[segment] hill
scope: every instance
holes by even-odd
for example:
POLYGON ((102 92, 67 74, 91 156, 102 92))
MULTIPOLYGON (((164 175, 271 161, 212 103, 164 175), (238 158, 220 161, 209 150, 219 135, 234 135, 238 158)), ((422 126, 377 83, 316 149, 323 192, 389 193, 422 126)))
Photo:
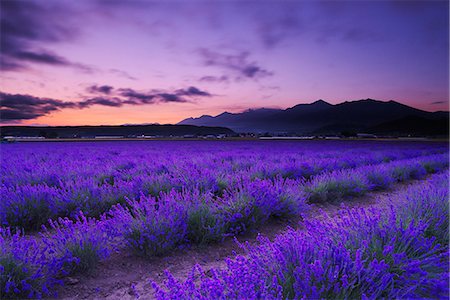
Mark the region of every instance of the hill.
POLYGON ((366 132, 380 134, 437 135, 448 134, 448 112, 429 112, 421 110, 393 101, 382 101, 371 99, 362 99, 364 100, 349 101, 334 105, 321 100, 308 104, 300 104, 284 110, 280 109, 258 109, 248 110, 241 113, 231 113, 225 112, 214 117, 205 115, 198 118, 189 118, 177 123, 181 125, 216 126, 227 127, 237 132, 276 133, 291 133, 302 134, 339 133, 343 131, 366 132), (418 121, 417 125, 414 120, 418 121))

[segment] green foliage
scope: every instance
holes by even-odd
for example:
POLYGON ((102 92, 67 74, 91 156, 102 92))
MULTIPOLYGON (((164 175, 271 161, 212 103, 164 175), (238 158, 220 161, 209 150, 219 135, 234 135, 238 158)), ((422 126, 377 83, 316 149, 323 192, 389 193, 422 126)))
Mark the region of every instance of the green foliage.
POLYGON ((350 178, 348 179, 322 180, 315 183, 311 185, 305 187, 308 197, 309 202, 314 203, 323 203, 328 202, 339 201, 345 198, 352 197, 361 196, 367 191, 367 187, 359 180, 350 178))
POLYGON ((224 193, 229 186, 229 183, 225 180, 222 178, 218 178, 217 181, 217 190, 213 192, 216 197, 222 197, 224 193))
POLYGON ((147 228, 142 227, 141 224, 134 224, 129 232, 125 236, 125 237, 133 247, 137 254, 140 255, 149 257, 154 256, 160 256, 164 255, 168 251, 174 249, 174 243, 165 241, 167 236, 169 236, 172 230, 170 224, 164 223, 166 224, 160 223, 162 224, 157 224, 157 230, 149 232, 147 228))
POLYGON ((435 238, 437 243, 446 246, 449 244, 449 236, 448 232, 449 228, 449 199, 448 182, 445 180, 433 182, 433 188, 424 189, 418 193, 410 193, 405 196, 406 200, 403 204, 404 207, 401 212, 401 216, 407 224, 411 222, 415 224, 420 220, 427 225, 424 231, 424 236, 427 238, 435 238), (437 190, 438 185, 444 188, 443 189, 437 190))
POLYGON ((68 245, 67 248, 68 250, 75 259, 71 261, 66 263, 64 267, 65 271, 69 274, 84 273, 91 273, 95 268, 100 260, 99 251, 99 247, 94 245, 89 241, 85 241, 82 243, 73 243, 68 245))
POLYGON ((391 174, 392 177, 398 182, 404 182, 411 179, 418 179, 423 178, 426 174, 427 173, 425 168, 419 164, 416 164, 412 165, 400 165, 392 169, 391 174))
POLYGON ((226 232, 233 234, 240 234, 252 228, 255 228, 263 222, 265 218, 262 211, 259 206, 255 205, 254 199, 244 194, 237 194, 236 197, 225 206, 223 208, 225 216, 226 221, 226 232))
POLYGON ((203 204, 196 207, 188 212, 188 238, 190 242, 197 244, 207 244, 220 241, 223 239, 225 231, 225 226, 223 216, 215 211, 215 210, 208 205, 203 204))
POLYGON ((449 161, 442 162, 442 161, 431 160, 429 161, 425 161, 420 163, 422 166, 426 171, 428 174, 432 174, 440 171, 448 167, 449 163, 449 161))
POLYGON ((391 187, 394 182, 393 178, 381 172, 377 172, 377 170, 368 173, 366 177, 369 184, 370 184, 371 190, 376 191, 386 190, 391 187))
POLYGON ((114 175, 101 175, 98 180, 100 186, 103 185, 107 184, 113 186, 114 186, 115 180, 115 179, 114 175))
POLYGON ((17 203, 9 209, 5 211, 5 219, 9 226, 14 227, 25 228, 29 230, 38 230, 40 227, 40 225, 45 223, 54 215, 48 201, 39 198, 40 197, 30 197, 24 197, 22 201, 17 203))
POLYGON ((10 255, 4 255, 0 257, 0 299, 22 298, 28 295, 27 291, 30 291, 32 286, 37 285, 38 281, 30 283, 29 267, 23 263, 16 260, 10 255))
POLYGON ((170 185, 170 183, 171 182, 158 180, 157 182, 156 180, 152 182, 146 182, 143 187, 144 192, 148 195, 152 196, 156 198, 160 196, 161 193, 167 193, 171 191, 173 189, 178 190, 180 189, 170 185))

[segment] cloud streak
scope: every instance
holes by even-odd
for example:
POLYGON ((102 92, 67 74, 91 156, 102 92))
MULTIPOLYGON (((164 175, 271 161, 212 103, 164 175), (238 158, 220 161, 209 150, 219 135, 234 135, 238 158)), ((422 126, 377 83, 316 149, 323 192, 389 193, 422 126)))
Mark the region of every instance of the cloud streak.
POLYGON ((306 40, 310 36, 314 36, 314 40, 320 44, 325 44, 333 40, 346 43, 359 43, 378 42, 383 40, 376 27, 370 26, 370 22, 363 21, 359 22, 348 22, 349 19, 355 18, 355 12, 359 12, 364 13, 379 5, 375 5, 369 1, 363 1, 356 3, 346 3, 342 1, 310 1, 306 3, 299 1, 283 1, 275 3, 269 2, 256 5, 253 3, 248 3, 248 8, 251 9, 255 23, 255 32, 263 47, 270 50, 280 47, 289 47, 298 40, 306 40))
POLYGON ((203 96, 208 97, 212 96, 211 94, 205 91, 203 91, 195 87, 191 86, 186 89, 180 89, 176 91, 176 94, 180 96, 203 96))
POLYGON ((303 22, 298 12, 298 6, 302 6, 297 2, 293 3, 287 2, 281 2, 276 5, 275 10, 272 6, 272 4, 268 4, 265 10, 259 11, 256 17, 257 22, 257 26, 256 30, 262 44, 265 48, 270 49, 277 47, 285 41, 298 35, 301 34, 304 29, 303 22))
POLYGON ((118 69, 109 69, 109 72, 116 75, 129 80, 137 80, 137 78, 133 76, 132 76, 126 72, 118 69))
POLYGON ((78 34, 77 30, 70 26, 68 20, 71 14, 68 11, 57 6, 46 6, 42 3, 29 1, 0 1, 0 10, 2 11, 0 23, 1 30, 0 39, 0 64, 2 71, 20 71, 28 68, 33 64, 43 64, 61 67, 70 67, 83 72, 94 72, 94 67, 71 61, 42 47, 42 45, 45 45, 73 40, 78 34), (59 22, 62 18, 66 22, 59 22))
POLYGON ((179 89, 172 92, 141 92, 128 88, 123 88, 115 89, 114 87, 106 85, 93 85, 87 88, 87 92, 100 95, 93 97, 87 97, 81 101, 63 101, 58 99, 44 98, 21 94, 12 94, 0 92, 0 119, 6 121, 17 121, 34 119, 60 110, 69 108, 74 109, 84 109, 96 105, 111 107, 121 107, 125 105, 141 105, 163 103, 180 103, 189 102, 198 97, 212 97, 213 95, 207 92, 192 86, 185 89, 179 89))
POLYGON ((229 76, 224 75, 220 76, 216 76, 209 75, 199 78, 200 83, 201 82, 219 83, 225 83, 229 82, 229 76))
POLYGON ((124 101, 119 98, 113 97, 114 98, 97 97, 93 97, 95 98, 90 98, 83 101, 77 103, 77 108, 87 108, 93 105, 99 105, 113 107, 121 107, 124 103, 124 101))
POLYGON ((109 95, 113 90, 114 89, 112 86, 106 85, 99 86, 97 85, 91 85, 93 86, 89 86, 86 90, 90 93, 97 94, 97 93, 109 95))
POLYGON ((66 108, 74 108, 78 107, 78 104, 73 102, 66 102, 59 100, 47 98, 40 98, 29 95, 11 94, 0 92, 0 119, 8 121, 13 120, 25 120, 34 119, 58 110, 66 108))
POLYGON ((139 92, 129 88, 122 88, 118 90, 118 92, 120 96, 128 98, 130 102, 129 104, 140 104, 138 103, 145 104, 149 104, 154 102, 155 94, 151 93, 147 93, 139 92))
POLYGON ((445 101, 435 101, 430 103, 433 105, 436 105, 448 103, 445 101))
POLYGON ((202 48, 198 51, 200 55, 205 66, 214 66, 222 68, 232 73, 235 77, 235 79, 251 79, 256 80, 261 79, 267 77, 273 76, 273 72, 267 70, 260 66, 254 61, 249 61, 250 53, 246 51, 242 51, 237 54, 225 54, 210 50, 208 49, 202 48))

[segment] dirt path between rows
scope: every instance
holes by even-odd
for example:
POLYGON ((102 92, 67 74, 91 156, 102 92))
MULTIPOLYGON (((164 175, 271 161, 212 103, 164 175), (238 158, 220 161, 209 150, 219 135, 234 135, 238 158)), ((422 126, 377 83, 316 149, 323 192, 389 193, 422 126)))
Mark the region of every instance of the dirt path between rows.
MULTIPOLYGON (((194 266, 198 264, 206 271, 212 268, 220 268, 225 266, 224 259, 243 252, 233 238, 227 238, 221 243, 205 246, 193 246, 189 248, 174 251, 163 257, 149 259, 139 257, 130 252, 113 253, 110 258, 99 265, 92 275, 82 275, 69 278, 65 286, 58 288, 59 299, 137 299, 153 299, 155 294, 149 280, 150 279, 161 285, 166 279, 164 270, 170 271, 176 278, 183 279, 187 278, 194 266)), ((345 201, 345 206, 353 208, 371 206, 375 204, 380 205, 389 205, 396 195, 410 186, 420 184, 426 179, 397 185, 388 191, 369 193, 362 197, 345 201)), ((257 243, 258 233, 272 240, 276 236, 286 231, 287 227, 298 228, 301 223, 301 218, 297 220, 283 221, 272 221, 255 231, 238 237, 239 242, 257 243)), ((309 212, 308 218, 322 218, 326 214, 333 216, 338 213, 342 204, 327 204, 325 205, 314 205, 309 212)))

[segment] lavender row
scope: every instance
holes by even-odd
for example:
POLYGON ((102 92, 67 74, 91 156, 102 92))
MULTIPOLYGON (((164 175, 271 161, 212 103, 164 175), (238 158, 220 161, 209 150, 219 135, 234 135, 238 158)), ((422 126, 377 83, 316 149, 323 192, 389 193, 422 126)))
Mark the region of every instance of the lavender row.
POLYGON ((421 158, 398 161, 382 165, 366 166, 350 170, 339 171, 317 176, 310 182, 305 183, 300 180, 284 180, 280 178, 274 181, 268 180, 244 181, 231 193, 227 193, 221 198, 215 198, 208 194, 169 193, 158 199, 143 196, 139 201, 128 201, 127 206, 117 205, 110 213, 123 227, 122 231, 128 246, 140 254, 148 256, 160 255, 184 243, 200 243, 220 240, 229 235, 237 235, 260 226, 272 218, 290 218, 307 213, 309 203, 318 201, 340 201, 350 197, 361 196, 370 191, 389 189, 394 183, 423 178, 429 173, 437 172, 447 168, 449 163, 447 155, 440 154, 421 158))
POLYGON ((8 228, 0 229, 0 299, 7 298, 41 298, 45 296, 57 296, 54 290, 55 285, 62 285, 64 277, 79 273, 90 273, 99 261, 107 258, 113 249, 115 235, 110 235, 111 224, 103 218, 99 220, 85 217, 81 212, 74 221, 66 218, 61 218, 56 221, 50 221, 49 229, 45 229, 36 237, 26 236, 20 231, 12 231, 8 228))
POLYGON ((448 234, 449 218, 448 197, 448 173, 446 172, 404 192, 395 199, 395 204, 389 208, 353 209, 342 210, 338 216, 322 220, 306 221, 303 229, 298 231, 292 230, 278 237, 272 242, 262 237, 260 245, 254 247, 244 246, 247 254, 233 259, 227 259, 227 267, 222 270, 210 270, 206 272, 196 265, 187 281, 180 282, 167 272, 168 279, 164 288, 153 283, 158 299, 374 299, 398 299, 449 298, 448 234))
POLYGON ((231 192, 238 188, 239 182, 269 179, 273 181, 280 177, 288 179, 308 179, 315 175, 335 170, 345 169, 443 152, 447 151, 446 146, 439 144, 391 144, 390 151, 385 150, 386 145, 374 144, 368 149, 366 143, 307 143, 307 145, 299 143, 191 143, 111 143, 111 150, 104 151, 105 144, 100 145, 89 143, 48 145, 39 144, 31 149, 20 145, 2 145, 1 181, 0 224, 4 226, 13 226, 35 231, 49 219, 60 217, 73 217, 81 210, 87 216, 98 216, 107 211, 116 203, 126 204, 126 199, 139 199, 141 195, 157 197, 173 190, 180 192, 187 190, 203 193, 211 193, 221 198, 225 191, 231 192), (160 151, 163 146, 168 152, 160 151))
MULTIPOLYGON (((3 229, 0 240, 1 284, 2 292, 9 296, 14 295, 36 297, 50 292, 53 285, 60 283, 60 279, 68 275, 92 270, 98 261, 107 258, 110 252, 125 247, 135 250, 138 254, 147 256, 162 255, 175 248, 188 244, 208 243, 222 240, 226 235, 236 235, 257 227, 266 222, 271 218, 287 218, 306 213, 308 209, 307 202, 311 195, 308 189, 320 183, 320 179, 326 182, 335 177, 323 175, 315 178, 309 183, 302 185, 303 181, 286 179, 244 181, 239 184, 239 188, 218 198, 210 194, 189 191, 162 193, 158 199, 150 196, 141 195, 140 200, 128 200, 126 206, 118 205, 111 210, 108 217, 104 216, 99 220, 86 218, 82 213, 75 222, 66 218, 50 223, 50 230, 44 230, 38 238, 25 236, 20 232, 12 233, 7 229, 3 229)), ((367 184, 366 190, 388 188, 389 184, 380 186, 370 183, 370 174, 377 174, 385 178, 390 178, 387 182, 417 178, 416 174, 423 176, 428 172, 435 172, 449 166, 446 155, 435 155, 428 157, 359 168, 335 174, 337 180, 358 178, 367 184)), ((345 192, 340 196, 353 196, 345 192)))
POLYGON ((420 179, 424 178, 427 174, 432 174, 448 168, 449 164, 448 154, 438 154, 416 158, 396 161, 386 164, 364 166, 349 170, 337 170, 313 177, 311 181, 307 182, 304 189, 307 194, 308 202, 335 202, 350 197, 361 196, 370 191, 388 190, 393 184, 405 182, 411 180, 420 179))
POLYGON ((206 170, 226 174, 246 174, 250 177, 262 177, 267 178, 279 175, 285 177, 307 177, 320 171, 346 167, 355 167, 359 163, 366 164, 444 152, 448 150, 446 144, 390 144, 386 152, 386 144, 346 143, 260 143, 256 142, 234 143, 230 142, 216 143, 180 143, 155 142, 151 143, 122 143, 110 144, 110 151, 105 150, 108 144, 70 143, 36 145, 32 148, 25 145, 2 145, 1 169, 2 183, 7 186, 15 186, 23 184, 44 184, 58 187, 60 182, 75 181, 81 178, 90 177, 105 181, 117 179, 131 179, 127 176, 155 174, 167 174, 171 177, 178 177, 187 172, 195 170, 194 174, 206 170))

